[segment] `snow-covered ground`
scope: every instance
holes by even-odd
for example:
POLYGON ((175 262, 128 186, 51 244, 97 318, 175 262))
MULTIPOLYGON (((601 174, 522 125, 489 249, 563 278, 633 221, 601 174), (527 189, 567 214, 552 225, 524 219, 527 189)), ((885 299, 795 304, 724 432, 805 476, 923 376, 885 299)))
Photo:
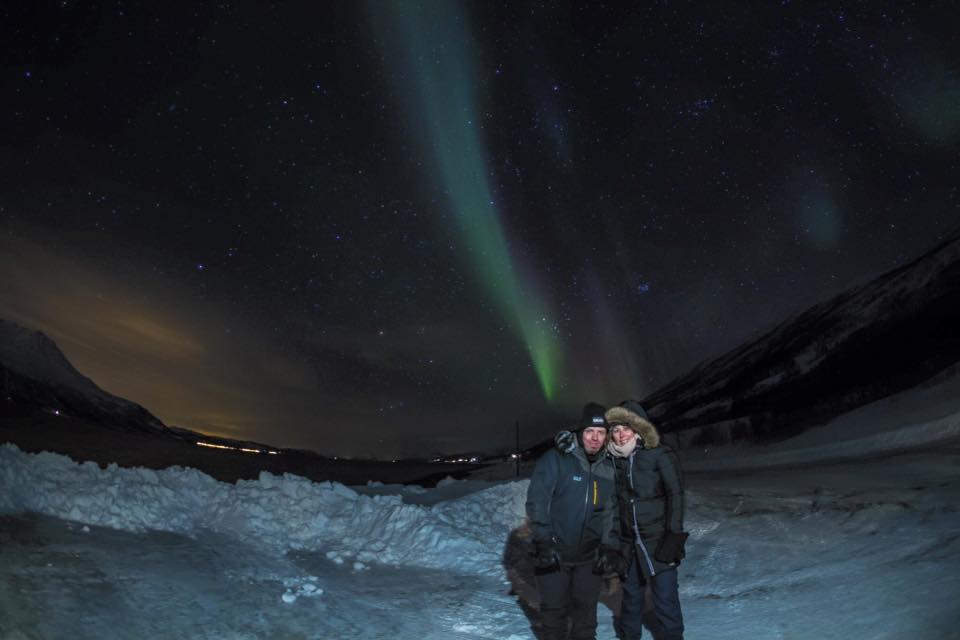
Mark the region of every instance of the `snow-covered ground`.
POLYGON ((744 469, 782 465, 837 461, 936 446, 936 443, 960 438, 960 372, 952 368, 947 374, 936 378, 922 386, 867 404, 787 440, 766 446, 729 445, 704 449, 689 449, 684 452, 684 465, 688 472, 727 469, 744 469))
MULTIPOLYGON (((475 639, 533 639, 537 602, 528 560, 523 508, 527 481, 449 480, 432 489, 376 483, 357 488, 264 474, 258 480, 224 484, 193 470, 178 468, 157 471, 78 464, 57 454, 25 454, 11 444, 0 446, 0 637, 4 639, 108 638, 475 639)), ((955 436, 956 414, 941 410, 918 414, 912 422, 890 406, 909 410, 917 398, 935 406, 943 387, 931 387, 914 398, 899 398, 848 419, 849 442, 885 444, 835 457, 832 439, 812 432, 767 450, 690 452, 687 523, 691 536, 680 579, 688 639, 960 640, 960 439, 955 436), (905 434, 936 431, 938 437, 903 450, 905 434)), ((611 619, 618 600, 615 580, 601 598, 599 638, 614 638, 611 619)))

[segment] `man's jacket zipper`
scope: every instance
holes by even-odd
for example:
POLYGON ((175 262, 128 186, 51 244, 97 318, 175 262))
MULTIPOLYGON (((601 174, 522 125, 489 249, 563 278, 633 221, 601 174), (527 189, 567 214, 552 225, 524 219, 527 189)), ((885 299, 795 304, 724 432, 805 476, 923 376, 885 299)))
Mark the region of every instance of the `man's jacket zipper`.
POLYGON ((592 465, 588 458, 587 462, 588 470, 588 481, 586 485, 584 511, 584 517, 582 522, 580 535, 578 544, 578 548, 583 542, 583 537, 585 530, 589 513, 589 499, 591 486, 593 482, 592 471, 592 465))

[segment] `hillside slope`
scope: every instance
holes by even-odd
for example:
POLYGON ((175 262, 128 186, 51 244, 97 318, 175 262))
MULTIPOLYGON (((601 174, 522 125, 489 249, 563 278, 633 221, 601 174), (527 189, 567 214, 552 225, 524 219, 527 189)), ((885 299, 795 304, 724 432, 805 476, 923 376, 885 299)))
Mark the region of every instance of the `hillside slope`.
POLYGON ((855 408, 921 384, 960 361, 960 235, 956 235, 914 261, 811 308, 782 323, 767 334, 720 357, 704 363, 650 395, 642 402, 664 432, 673 432, 682 445, 713 444, 743 440, 766 441, 789 437, 855 408))

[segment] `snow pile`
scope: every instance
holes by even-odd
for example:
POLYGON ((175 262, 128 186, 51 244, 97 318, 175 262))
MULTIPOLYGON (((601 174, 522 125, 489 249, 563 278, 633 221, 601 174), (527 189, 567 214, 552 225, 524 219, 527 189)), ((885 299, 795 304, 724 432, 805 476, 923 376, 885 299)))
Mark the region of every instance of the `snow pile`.
POLYGON ((456 499, 428 506, 404 503, 400 496, 380 495, 366 496, 338 483, 315 483, 295 475, 276 476, 262 471, 258 481, 219 482, 197 470, 175 467, 159 471, 142 468, 125 469, 113 464, 104 469, 91 462, 79 464, 64 456, 50 453, 26 454, 10 443, 0 446, 0 513, 33 512, 126 531, 160 530, 192 535, 201 530, 210 530, 282 553, 288 550, 321 550, 352 561, 354 568, 369 563, 418 566, 490 575, 502 571, 503 550, 511 531, 523 523, 527 480, 499 485, 456 499))
POLYGON ((301 580, 294 578, 283 579, 283 583, 286 588, 281 597, 282 602, 289 604, 293 603, 300 597, 316 597, 321 596, 325 590, 317 585, 319 579, 315 576, 308 576, 305 580, 301 580))

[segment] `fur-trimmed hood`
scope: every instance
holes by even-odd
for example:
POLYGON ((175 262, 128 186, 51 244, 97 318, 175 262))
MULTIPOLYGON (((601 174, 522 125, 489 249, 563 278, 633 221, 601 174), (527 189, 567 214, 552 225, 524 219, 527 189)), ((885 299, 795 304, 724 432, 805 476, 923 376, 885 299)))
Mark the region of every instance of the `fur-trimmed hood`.
POLYGON ((605 416, 606 421, 611 425, 622 424, 628 426, 633 430, 642 438, 645 449, 653 449, 659 446, 660 442, 660 434, 654 425, 644 418, 624 407, 619 406, 615 406, 606 411, 605 416))

